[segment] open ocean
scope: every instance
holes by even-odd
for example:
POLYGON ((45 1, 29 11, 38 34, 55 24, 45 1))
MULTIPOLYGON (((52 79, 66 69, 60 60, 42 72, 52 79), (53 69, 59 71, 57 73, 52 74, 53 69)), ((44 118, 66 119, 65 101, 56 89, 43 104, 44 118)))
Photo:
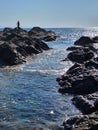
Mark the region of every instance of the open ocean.
POLYGON ((47 30, 52 30, 56 32, 61 37, 56 40, 57 41, 51 42, 47 42, 48 46, 53 49, 44 52, 34 56, 28 60, 29 61, 25 64, 19 65, 15 67, 15 66, 12 67, 0 68, 0 130, 33 130, 34 127, 41 128, 45 130, 56 130, 56 125, 61 125, 64 120, 65 119, 69 118, 69 117, 79 113, 79 111, 72 105, 70 99, 71 101, 72 96, 67 94, 65 95, 58 93, 58 88, 59 86, 57 82, 56 83, 56 78, 66 72, 66 70, 73 64, 70 62, 62 62, 60 61, 66 58, 68 51, 67 53, 66 48, 72 45, 73 45, 74 41, 76 40, 83 35, 92 37, 94 36, 98 36, 98 28, 50 28, 47 30))

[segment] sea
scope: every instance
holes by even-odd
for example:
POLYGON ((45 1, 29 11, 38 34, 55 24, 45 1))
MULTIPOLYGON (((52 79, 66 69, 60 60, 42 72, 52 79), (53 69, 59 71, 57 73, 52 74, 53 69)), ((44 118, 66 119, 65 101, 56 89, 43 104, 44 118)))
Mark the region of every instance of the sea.
POLYGON ((72 62, 63 62, 62 60, 66 58, 68 53, 66 50, 66 48, 73 45, 76 40, 82 36, 89 36, 91 37, 98 36, 98 28, 48 28, 45 30, 50 30, 55 31, 56 34, 60 36, 56 41, 50 42, 46 42, 46 43, 51 49, 42 53, 28 57, 28 61, 26 63, 16 66, 1 68, 0 69, 0 130, 57 130, 58 126, 62 126, 63 121, 75 115, 81 114, 80 113, 75 107, 72 103, 71 100, 73 96, 68 94, 60 94, 58 91, 59 86, 56 80, 57 77, 59 77, 65 73, 73 64, 72 62))

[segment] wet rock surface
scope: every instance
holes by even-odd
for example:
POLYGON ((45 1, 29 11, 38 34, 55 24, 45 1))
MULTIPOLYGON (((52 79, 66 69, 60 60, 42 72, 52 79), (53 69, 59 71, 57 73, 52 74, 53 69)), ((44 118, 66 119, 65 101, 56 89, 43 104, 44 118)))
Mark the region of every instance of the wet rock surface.
POLYGON ((92 41, 89 37, 81 37, 80 39, 75 42, 76 43, 82 44, 83 46, 76 46, 70 47, 66 50, 72 51, 68 53, 67 59, 73 62, 74 64, 73 66, 68 69, 66 73, 59 78, 57 78, 57 81, 59 84, 60 85, 59 92, 63 93, 80 94, 84 95, 85 94, 90 94, 95 92, 98 91, 98 61, 96 56, 97 52, 97 49, 93 46, 91 45, 92 41), (85 47, 84 45, 85 43, 86 45, 85 47))
POLYGON ((63 123, 64 127, 64 130, 98 130, 98 114, 92 113, 94 114, 88 115, 81 115, 73 117, 69 119, 63 123))
POLYGON ((97 102, 95 100, 95 103, 96 105, 90 103, 87 99, 82 96, 76 96, 72 99, 72 103, 84 114, 90 114, 96 111, 96 107, 94 106, 97 106, 97 102))
POLYGON ((58 37, 55 33, 56 32, 50 31, 46 31, 46 30, 39 27, 35 27, 33 28, 28 32, 31 37, 36 37, 42 39, 40 40, 48 41, 52 41, 56 40, 57 36, 58 37))
POLYGON ((56 36, 55 38, 52 36, 56 35, 55 36, 57 35, 55 33, 51 31, 47 31, 43 29, 39 28, 38 27, 30 30, 29 32, 19 27, 20 28, 13 28, 15 29, 10 28, 6 28, 2 31, 0 33, 0 61, 2 64, 3 65, 15 65, 20 64, 26 62, 26 58, 29 56, 33 54, 37 54, 43 52, 45 50, 49 50, 49 48, 46 43, 43 42, 42 39, 43 41, 42 37, 47 38, 47 42, 49 38, 49 41, 53 40, 52 38, 56 39, 56 36))
POLYGON ((85 36, 80 37, 78 40, 75 41, 74 45, 86 46, 91 45, 95 42, 94 40, 89 37, 85 36))
POLYGON ((98 44, 98 36, 96 36, 92 38, 96 44, 97 42, 98 44))
POLYGON ((66 120, 63 124, 64 128, 64 130, 97 130, 98 128, 98 56, 97 58, 98 50, 93 45, 93 43, 97 42, 97 39, 98 37, 96 37, 92 39, 88 37, 83 36, 73 44, 77 46, 74 46, 70 47, 66 50, 70 51, 67 57, 62 61, 66 61, 66 59, 71 61, 74 63, 73 66, 68 69, 65 74, 64 74, 60 77, 57 78, 57 81, 60 87, 58 91, 63 94, 67 93, 72 94, 73 94, 73 97, 71 101, 76 107, 80 112, 82 115, 75 116, 66 120))

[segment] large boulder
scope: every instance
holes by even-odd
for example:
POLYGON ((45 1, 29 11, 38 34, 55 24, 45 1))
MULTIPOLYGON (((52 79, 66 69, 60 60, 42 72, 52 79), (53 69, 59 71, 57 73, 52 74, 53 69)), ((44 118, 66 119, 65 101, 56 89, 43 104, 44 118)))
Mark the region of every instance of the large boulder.
POLYGON ((88 94, 93 93, 97 91, 98 91, 98 74, 97 76, 98 71, 98 70, 97 70, 94 68, 93 68, 89 70, 89 68, 86 68, 85 65, 76 64, 72 66, 66 73, 67 74, 65 74, 59 78, 57 78, 57 80, 60 86, 59 91, 60 93, 64 93, 79 94, 88 94))
POLYGON ((47 31, 46 30, 39 27, 33 27, 28 33, 30 34, 28 35, 38 36, 38 37, 46 35, 47 31))
POLYGON ((88 48, 78 48, 68 54, 67 58, 73 62, 79 63, 83 63, 93 58, 94 56, 94 52, 92 51, 88 48))
POLYGON ((56 40, 57 36, 58 37, 55 33, 56 32, 50 31, 46 31, 46 30, 39 27, 35 27, 31 29, 28 33, 30 36, 40 38, 41 40, 48 41, 52 41, 56 40))
POLYGON ((94 40, 89 37, 85 36, 80 37, 78 40, 77 39, 74 43, 74 45, 87 46, 92 45, 93 42, 94 44, 94 40))
POLYGON ((61 87, 59 88, 59 92, 62 93, 66 93, 77 94, 81 94, 81 95, 93 93, 97 91, 98 91, 98 78, 96 81, 96 76, 85 76, 82 78, 78 77, 80 78, 74 77, 70 77, 69 75, 68 80, 63 81, 61 80, 60 79, 59 84, 61 87), (69 79, 70 82, 68 82, 69 79))
POLYGON ((7 65, 14 65, 19 64, 25 62, 25 61, 19 53, 18 54, 14 46, 8 43, 3 43, 5 44, 0 45, 0 60, 4 61, 7 65))

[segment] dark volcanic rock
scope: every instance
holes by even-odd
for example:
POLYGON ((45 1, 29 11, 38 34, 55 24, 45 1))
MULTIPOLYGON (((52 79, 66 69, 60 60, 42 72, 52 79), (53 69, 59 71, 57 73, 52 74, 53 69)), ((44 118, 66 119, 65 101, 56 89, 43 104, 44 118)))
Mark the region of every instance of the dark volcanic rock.
POLYGON ((80 94, 84 95, 82 94, 90 94, 95 92, 98 91, 98 74, 97 76, 98 70, 98 60, 96 60, 95 56, 97 52, 97 49, 95 48, 91 45, 85 47, 84 46, 72 47, 68 48, 68 50, 72 51, 68 54, 67 59, 68 59, 76 63, 71 67, 69 69, 66 73, 67 74, 65 74, 59 78, 57 78, 57 81, 59 84, 60 85, 59 92, 64 93, 80 94))
POLYGON ((94 105, 97 112, 98 110, 98 99, 97 98, 95 102, 94 103, 94 105))
POLYGON ((48 50, 49 48, 44 42, 37 38, 33 38, 30 36, 29 36, 28 32, 20 28, 16 29, 18 28, 10 29, 12 28, 6 28, 1 32, 0 33, 0 60, 4 62, 5 62, 6 65, 14 65, 19 64, 25 62, 26 57, 33 54, 37 54, 43 52, 43 50, 48 50))
POLYGON ((98 43, 98 36, 96 36, 91 39, 94 40, 94 43, 98 43))
POLYGON ((62 93, 66 93, 79 94, 83 94, 81 95, 93 93, 97 91, 98 91, 98 80, 94 79, 96 78, 92 76, 86 76, 84 77, 82 78, 84 79, 80 78, 80 79, 76 77, 69 77, 69 79, 67 79, 71 82, 65 81, 67 80, 63 81, 61 80, 60 79, 59 84, 61 87, 59 88, 59 92, 62 93))
POLYGON ((75 116, 67 120, 63 123, 64 129, 65 130, 98 130, 98 115, 94 114, 90 114, 92 115, 83 115, 75 116))
POLYGON ((35 27, 33 28, 28 32, 30 36, 40 38, 41 40, 48 41, 52 41, 56 40, 57 36, 58 37, 55 33, 56 32, 50 31, 46 31, 46 30, 39 27, 35 27))
POLYGON ((28 32, 30 36, 31 35, 38 36, 39 37, 44 35, 48 32, 47 31, 39 27, 35 27, 33 28, 28 32))
POLYGON ((97 76, 98 71, 95 69, 94 68, 89 70, 90 69, 85 68, 85 65, 76 64, 72 66, 66 73, 67 74, 65 74, 59 78, 57 78, 57 80, 60 86, 59 91, 59 92, 64 93, 80 94, 88 94, 93 93, 97 91, 98 91, 98 74, 97 76))
POLYGON ((10 65, 14 65, 22 63, 25 61, 21 56, 19 53, 18 54, 14 47, 12 47, 11 43, 9 46, 9 43, 2 43, 4 44, 0 45, 0 58, 1 60, 6 62, 6 64, 10 65))
POLYGON ((98 51, 94 46, 90 45, 86 47, 82 46, 72 46, 67 48, 67 51, 79 51, 77 50, 81 51, 83 50, 86 51, 86 50, 89 51, 90 50, 94 52, 94 53, 98 53, 96 52, 98 51))
POLYGON ((77 50, 81 48, 80 46, 70 46, 72 47, 68 47, 67 50, 68 51, 73 51, 77 50))
POLYGON ((75 41, 74 45, 87 46, 92 45, 93 42, 94 44, 94 40, 90 39, 90 37, 82 36, 81 38, 76 41, 75 41))
POLYGON ((92 51, 87 48, 78 48, 80 49, 76 49, 76 50, 69 53, 67 57, 67 58, 73 62, 81 63, 85 63, 84 62, 89 60, 93 58, 94 56, 94 55, 93 51, 92 51))
POLYGON ((86 99, 82 96, 75 96, 72 100, 73 104, 84 114, 90 114, 94 112, 95 112, 95 108, 94 105, 90 104, 87 99, 86 99))
POLYGON ((98 62, 94 60, 90 60, 90 61, 85 62, 85 64, 84 64, 86 68, 90 68, 89 69, 93 68, 98 69, 98 62))
POLYGON ((98 59, 97 54, 98 56, 98 51, 93 45, 94 42, 97 42, 97 37, 92 39, 91 39, 88 37, 82 37, 73 44, 78 45, 80 46, 73 46, 68 48, 68 49, 66 50, 71 51, 68 55, 66 59, 68 59, 75 63, 73 66, 68 69, 66 73, 59 78, 57 78, 57 81, 59 84, 60 85, 59 92, 63 94, 66 93, 74 94, 79 96, 75 96, 72 100, 73 104, 83 113, 81 114, 90 114, 85 116, 83 115, 76 116, 74 117, 69 119, 63 123, 64 129, 65 130, 98 130, 98 89, 98 59))

